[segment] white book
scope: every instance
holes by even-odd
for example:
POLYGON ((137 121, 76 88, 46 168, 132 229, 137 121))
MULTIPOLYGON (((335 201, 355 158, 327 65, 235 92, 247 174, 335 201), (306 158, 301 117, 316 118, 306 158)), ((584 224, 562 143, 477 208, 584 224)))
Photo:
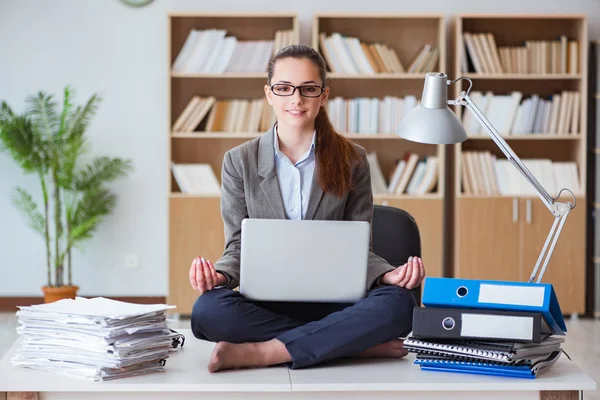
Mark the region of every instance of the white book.
POLYGON ((345 43, 343 36, 339 33, 333 33, 330 37, 335 53, 339 59, 342 65, 343 71, 346 74, 358 74, 359 70, 354 61, 348 48, 345 43))
POLYGON ((561 103, 561 94, 554 94, 552 97, 552 105, 551 116, 550 120, 549 133, 557 133, 558 123, 560 111, 561 103))
POLYGON ((173 72, 184 72, 184 68, 187 60, 189 58, 192 51, 199 36, 199 30, 192 29, 189 34, 184 44, 178 54, 172 66, 173 72))
POLYGON ((423 179, 423 175, 425 171, 425 162, 426 161, 422 160, 418 162, 413 174, 409 182, 408 186, 406 190, 408 194, 413 195, 417 195, 417 188, 422 180, 423 179))
POLYGON ((531 107, 530 112, 528 116, 527 124, 525 129, 525 133, 533 133, 533 129, 534 123, 538 110, 538 106, 540 98, 537 94, 533 94, 531 98, 532 102, 531 103, 531 107))
POLYGON ((237 44, 237 37, 226 37, 224 39, 223 48, 221 54, 214 66, 214 72, 220 74, 224 73, 226 70, 227 65, 228 65, 232 58, 237 44))
POLYGON ((421 179, 420 183, 416 189, 416 194, 422 195, 431 191, 435 186, 437 182, 438 170, 438 160, 437 156, 430 156, 426 158, 425 165, 425 169, 423 174, 423 178, 421 179))
POLYGON ((573 97, 572 118, 570 124, 570 128, 569 132, 572 134, 578 134, 579 128, 580 105, 580 94, 579 92, 575 92, 573 93, 573 97))
POLYGON ((346 45, 349 49, 352 56, 360 72, 361 73, 370 75, 375 73, 374 69, 369 62, 361 46, 360 42, 357 38, 353 37, 345 37, 344 40, 346 45))
POLYGON ((533 125, 532 132, 538 133, 542 133, 543 131, 542 126, 542 122, 544 118, 546 100, 540 98, 536 112, 536 114, 533 125))
POLYGON ((375 134, 379 132, 378 126, 379 104, 379 99, 375 98, 371 98, 370 106, 370 118, 369 123, 370 121, 369 131, 370 133, 375 134))
POLYGON ((493 95, 490 100, 489 104, 487 106, 487 117, 493 127, 494 126, 500 134, 504 135, 510 131, 516 112, 518 106, 521 100, 522 94, 523 93, 515 91, 508 95, 493 95))
POLYGON ((214 73, 215 71, 214 65, 217 61, 223 50, 225 35, 225 31, 223 30, 213 32, 215 33, 210 36, 210 41, 209 46, 208 55, 206 59, 203 63, 201 67, 199 72, 206 73, 214 73))
POLYGON ((220 185, 210 165, 203 163, 198 164, 173 164, 174 175, 181 177, 183 176, 186 190, 180 187, 183 193, 191 194, 214 195, 220 195, 220 185))
POLYGON ((403 172, 406 166, 406 161, 404 160, 400 160, 397 164, 395 168, 389 184, 388 187, 388 193, 393 194, 395 191, 400 181, 403 172))
POLYGON ((524 105, 520 104, 517 109, 514 120, 509 133, 512 134, 519 134, 520 132, 518 131, 523 115, 524 105))
POLYGON ((186 65, 186 72, 197 73, 201 73, 214 48, 215 39, 225 34, 225 30, 210 29, 204 31, 194 47, 192 55, 186 65))
POLYGON ((327 61, 328 61, 331 72, 338 73, 343 73, 344 69, 340 59, 335 51, 333 43, 331 38, 324 35, 326 34, 321 34, 323 37, 323 45, 325 48, 323 51, 324 54, 328 55, 327 61))
POLYGON ((387 190, 387 186, 386 181, 380 167, 377 156, 378 153, 372 152, 367 155, 367 159, 369 164, 371 179, 372 188, 373 194, 386 194, 387 190))

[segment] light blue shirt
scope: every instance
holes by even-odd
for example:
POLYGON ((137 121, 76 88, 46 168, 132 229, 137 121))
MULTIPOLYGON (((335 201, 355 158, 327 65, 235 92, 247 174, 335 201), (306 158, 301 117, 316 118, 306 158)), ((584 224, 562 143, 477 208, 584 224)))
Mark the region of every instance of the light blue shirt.
POLYGON ((307 151, 295 164, 280 150, 276 125, 274 131, 275 166, 286 216, 288 219, 295 220, 304 219, 307 209, 315 166, 315 152, 316 130, 313 134, 312 142, 310 147, 307 151))

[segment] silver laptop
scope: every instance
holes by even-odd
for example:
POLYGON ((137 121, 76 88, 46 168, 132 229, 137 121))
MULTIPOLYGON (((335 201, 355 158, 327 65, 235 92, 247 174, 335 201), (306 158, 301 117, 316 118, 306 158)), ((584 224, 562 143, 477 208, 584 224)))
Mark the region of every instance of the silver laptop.
POLYGON ((279 219, 243 219, 242 223, 241 242, 240 292, 249 299, 265 301, 329 302, 354 302, 364 297, 366 293, 367 266, 370 237, 370 224, 362 221, 283 220, 279 219))

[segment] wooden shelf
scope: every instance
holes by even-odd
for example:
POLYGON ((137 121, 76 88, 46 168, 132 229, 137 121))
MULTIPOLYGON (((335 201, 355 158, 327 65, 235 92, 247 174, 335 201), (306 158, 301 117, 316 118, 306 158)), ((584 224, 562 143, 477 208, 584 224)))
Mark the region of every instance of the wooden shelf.
MULTIPOLYGON (((582 139, 582 134, 570 134, 564 133, 558 134, 536 133, 529 133, 531 134, 512 135, 502 134, 502 138, 507 141, 514 140, 578 140, 582 139)), ((491 136, 485 135, 476 135, 468 134, 468 140, 492 140, 491 136)))
POLYGON ((198 79, 267 79, 267 72, 259 73, 261 72, 235 73, 224 73, 220 74, 214 73, 181 73, 171 72, 170 76, 173 78, 198 79))
POLYGON ((190 194, 178 192, 173 192, 168 196, 171 198, 195 198, 202 199, 206 198, 207 199, 220 199, 219 195, 190 194))
POLYGON ((418 199, 423 200, 443 200, 444 196, 440 193, 428 193, 430 194, 418 195, 402 195, 374 194, 374 196, 382 200, 395 200, 399 199, 412 200, 418 199))
POLYGON ((509 73, 501 74, 489 74, 467 73, 462 73, 461 76, 472 79, 476 79, 480 80, 484 79, 491 80, 556 80, 576 80, 582 78, 582 74, 507 74, 509 73))
MULTIPOLYGON (((413 200, 417 199, 422 200, 443 200, 443 194, 433 193, 423 195, 400 195, 378 194, 374 194, 373 197, 382 200, 413 200)), ((216 195, 190 194, 183 193, 177 192, 171 192, 170 195, 171 198, 220 198, 220 196, 216 195)))
POLYGON ((237 138, 242 139, 250 139, 258 137, 263 133, 239 132, 190 132, 192 133, 184 132, 173 132, 171 136, 172 138, 193 139, 233 139, 237 138))
MULTIPOLYGON (((499 195, 495 196, 481 195, 471 195, 473 194, 466 195, 461 193, 455 197, 465 199, 515 199, 513 198, 522 199, 534 199, 539 200, 539 197, 536 195, 499 195)), ((578 199, 585 199, 585 195, 581 194, 577 195, 576 193, 575 198, 578 199)), ((563 198, 563 196, 567 196, 564 191, 562 196, 561 194, 561 201, 563 198)), ((579 208, 579 205, 576 207, 579 208)), ((570 193, 568 196, 570 197, 570 193)))
POLYGON ((329 73, 328 76, 332 79, 340 80, 341 79, 357 79, 355 80, 364 79, 368 80, 373 79, 397 79, 401 80, 414 79, 418 79, 425 80, 425 73, 388 73, 366 74, 353 75, 349 74, 337 73, 329 73))
MULTIPOLYGON (((252 139, 261 136, 264 132, 190 132, 192 133, 184 132, 173 132, 171 136, 173 138, 196 139, 233 139, 237 138, 242 139, 252 139)), ((404 139, 395 134, 379 133, 371 134, 343 133, 343 135, 351 139, 356 140, 402 140, 404 139)))

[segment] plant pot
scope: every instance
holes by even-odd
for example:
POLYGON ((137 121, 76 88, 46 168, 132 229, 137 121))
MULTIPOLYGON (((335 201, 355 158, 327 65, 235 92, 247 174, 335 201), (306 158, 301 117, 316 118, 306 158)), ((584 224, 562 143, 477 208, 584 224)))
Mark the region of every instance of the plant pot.
POLYGON ((71 286, 51 287, 46 286, 42 287, 44 294, 44 303, 49 303, 68 298, 75 299, 79 287, 75 285, 71 286))

